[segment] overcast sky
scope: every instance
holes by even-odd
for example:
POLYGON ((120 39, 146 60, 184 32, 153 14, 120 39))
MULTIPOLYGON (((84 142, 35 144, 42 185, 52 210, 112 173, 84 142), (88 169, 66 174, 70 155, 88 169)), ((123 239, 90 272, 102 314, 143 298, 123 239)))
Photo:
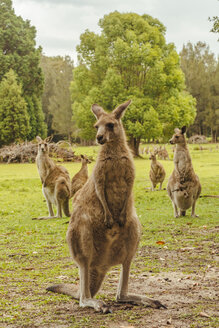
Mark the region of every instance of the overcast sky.
POLYGON ((106 0, 12 0, 14 9, 16 14, 30 20, 37 30, 37 45, 43 46, 43 53, 48 56, 69 55, 73 58, 76 65, 77 61, 76 45, 80 43, 79 37, 86 29, 98 33, 99 31, 98 22, 104 15, 116 10, 120 12, 134 12, 142 15, 145 13, 159 19, 166 26, 166 40, 175 44, 178 52, 182 50, 183 45, 190 41, 194 44, 200 41, 206 42, 210 46, 210 50, 215 53, 216 56, 219 55, 219 49, 218 34, 211 33, 212 23, 208 21, 208 17, 219 16, 219 0, 106 0))

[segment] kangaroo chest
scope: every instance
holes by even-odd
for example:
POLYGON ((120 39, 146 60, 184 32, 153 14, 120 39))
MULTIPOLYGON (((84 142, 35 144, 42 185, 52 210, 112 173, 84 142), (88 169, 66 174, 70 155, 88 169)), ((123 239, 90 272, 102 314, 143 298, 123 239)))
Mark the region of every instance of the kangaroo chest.
POLYGON ((47 175, 47 172, 48 170, 44 162, 39 158, 37 158, 36 163, 37 163, 37 167, 42 183, 44 182, 47 175))
POLYGON ((127 188, 127 184, 131 177, 133 176, 133 181, 134 179, 134 172, 132 166, 130 162, 127 158, 123 158, 116 160, 112 160, 110 159, 106 161, 105 168, 105 186, 108 187, 112 188, 115 193, 117 189, 120 190, 124 188, 127 188))
POLYGON ((105 167, 105 196, 109 207, 112 212, 116 215, 118 215, 122 209, 125 200, 132 187, 134 180, 134 170, 130 161, 126 158, 122 158, 118 160, 107 160, 105 167))
POLYGON ((184 151, 177 151, 174 157, 174 163, 176 168, 179 173, 183 173, 190 169, 191 163, 191 161, 186 152, 184 151))

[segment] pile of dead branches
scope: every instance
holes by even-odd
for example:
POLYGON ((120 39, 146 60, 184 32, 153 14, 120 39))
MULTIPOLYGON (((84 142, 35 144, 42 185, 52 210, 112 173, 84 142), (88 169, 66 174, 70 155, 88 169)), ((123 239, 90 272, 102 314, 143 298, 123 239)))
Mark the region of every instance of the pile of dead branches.
MULTIPOLYGON (((26 143, 18 144, 14 144, 0 148, 0 162, 11 163, 34 163, 37 155, 37 151, 38 147, 36 143, 28 142, 24 142, 26 143)), ((81 160, 80 156, 76 155, 72 149, 69 149, 61 147, 61 143, 56 143, 50 143, 49 148, 50 152, 49 156, 53 158, 57 158, 57 160, 76 162, 77 161, 81 161, 81 160)))
POLYGON ((208 143, 206 136, 202 135, 195 135, 191 136, 188 140, 188 143, 191 144, 197 144, 208 143))

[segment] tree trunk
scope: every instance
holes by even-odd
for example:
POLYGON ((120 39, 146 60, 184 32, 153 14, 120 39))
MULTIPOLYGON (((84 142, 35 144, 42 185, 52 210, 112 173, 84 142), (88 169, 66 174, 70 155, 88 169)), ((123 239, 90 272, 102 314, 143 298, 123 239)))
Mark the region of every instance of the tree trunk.
POLYGON ((211 133, 212 143, 216 143, 217 141, 217 131, 212 129, 211 128, 211 133))
POLYGON ((129 141, 129 145, 133 153, 134 158, 135 157, 139 157, 139 152, 140 138, 135 138, 131 137, 129 141))

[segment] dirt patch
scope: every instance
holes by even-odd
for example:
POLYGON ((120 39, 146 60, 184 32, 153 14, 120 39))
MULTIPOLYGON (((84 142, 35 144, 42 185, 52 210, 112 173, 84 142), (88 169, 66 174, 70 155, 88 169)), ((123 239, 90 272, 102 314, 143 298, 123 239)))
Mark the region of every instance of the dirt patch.
MULTIPOLYGON (((217 252, 213 245, 207 254, 201 247, 189 247, 176 250, 171 250, 155 247, 143 247, 138 253, 133 265, 130 278, 130 291, 141 294, 157 299, 167 306, 167 309, 155 309, 129 304, 120 304, 115 302, 116 291, 119 278, 119 268, 114 268, 108 275, 98 295, 110 305, 113 313, 106 315, 99 314, 88 308, 80 308, 77 302, 66 297, 57 300, 56 295, 45 292, 44 286, 39 286, 33 282, 32 289, 25 289, 21 295, 17 294, 16 283, 7 285, 7 300, 13 305, 13 299, 20 298, 24 318, 19 317, 11 323, 4 323, 4 318, 8 317, 11 313, 3 313, 3 320, 0 327, 29 327, 33 328, 38 327, 62 328, 73 327, 128 328, 138 327, 163 328, 217 327, 218 321, 216 308, 218 299, 217 270, 215 264, 217 260, 217 252), (148 257, 155 259, 154 270, 146 271, 148 257), (162 272, 155 272, 160 265, 162 272), (44 300, 40 306, 39 299, 44 300), (175 265, 177 262, 177 270, 175 265)), ((12 310, 16 313, 16 309, 12 310)))

